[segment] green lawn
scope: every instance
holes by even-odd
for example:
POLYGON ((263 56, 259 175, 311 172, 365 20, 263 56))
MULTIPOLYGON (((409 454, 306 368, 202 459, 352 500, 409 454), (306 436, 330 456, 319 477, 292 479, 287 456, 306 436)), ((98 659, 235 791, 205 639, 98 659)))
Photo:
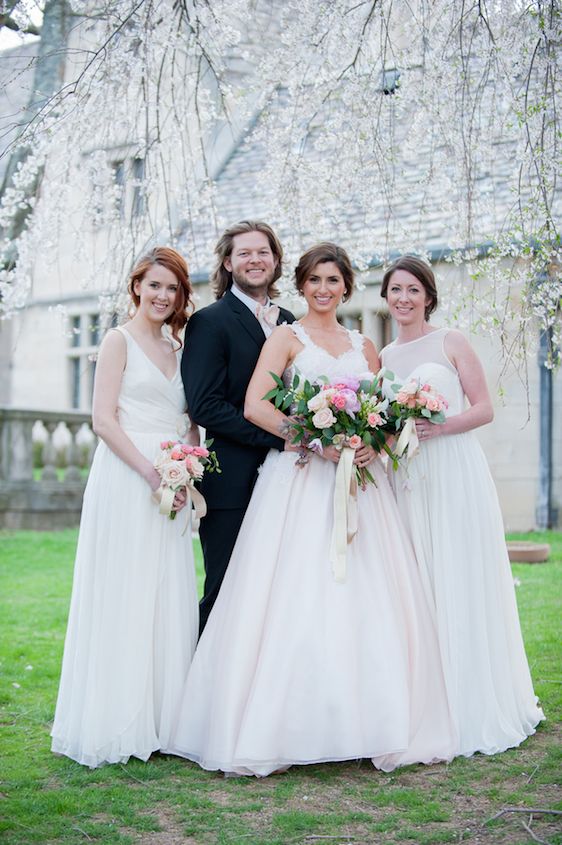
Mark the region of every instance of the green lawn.
POLYGON ((180 759, 156 755, 146 764, 136 761, 91 771, 50 753, 49 731, 56 697, 77 531, 0 533, 0 718, 1 724, 0 841, 16 845, 71 845, 88 842, 157 845, 282 845, 305 842, 320 845, 466 842, 505 845, 562 844, 559 816, 508 813, 486 825, 487 820, 507 806, 562 809, 558 787, 562 757, 559 741, 562 685, 559 669, 560 607, 557 590, 562 570, 562 534, 547 534, 553 552, 549 564, 532 566, 521 564, 513 567, 525 640, 534 682, 549 720, 522 747, 494 757, 477 756, 431 767, 412 766, 389 775, 377 772, 367 761, 294 768, 284 775, 263 779, 225 779, 180 759))

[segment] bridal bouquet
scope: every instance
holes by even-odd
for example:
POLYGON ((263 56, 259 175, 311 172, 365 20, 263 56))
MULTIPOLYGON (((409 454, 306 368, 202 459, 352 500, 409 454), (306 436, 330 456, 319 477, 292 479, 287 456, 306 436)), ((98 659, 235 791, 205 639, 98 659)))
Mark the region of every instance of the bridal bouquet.
MULTIPOLYGON (((276 407, 291 414, 287 421, 287 427, 293 444, 300 444, 302 449, 298 464, 308 463, 309 456, 306 450, 322 453, 325 446, 334 446, 341 450, 345 448, 356 449, 363 444, 372 447, 378 452, 385 451, 395 463, 395 457, 386 443, 385 433, 388 429, 388 415, 389 400, 383 397, 382 390, 383 372, 375 376, 369 375, 361 379, 348 377, 333 383, 323 376, 313 382, 301 379, 297 373, 289 387, 276 374, 271 373, 276 385, 264 398, 273 402, 276 407)), ((375 483, 368 468, 355 467, 357 479, 362 486, 367 482, 375 483)))
POLYGON ((161 485, 153 495, 159 505, 160 513, 167 515, 173 520, 176 516, 176 512, 172 510, 173 501, 176 493, 183 490, 189 491, 198 517, 204 516, 206 511, 206 504, 201 494, 194 488, 194 482, 200 480, 205 472, 221 472, 215 452, 209 451, 208 446, 212 445, 212 440, 206 441, 205 446, 195 446, 178 441, 164 441, 160 443, 161 450, 153 465, 161 477, 161 485))
POLYGON ((415 426, 415 420, 423 417, 436 424, 443 424, 446 418, 444 412, 448 407, 446 399, 429 383, 421 383, 421 379, 411 379, 404 384, 391 386, 396 393, 390 405, 389 422, 396 432, 401 432, 396 445, 396 453, 399 457, 406 453, 410 459, 418 452, 419 443, 415 426))

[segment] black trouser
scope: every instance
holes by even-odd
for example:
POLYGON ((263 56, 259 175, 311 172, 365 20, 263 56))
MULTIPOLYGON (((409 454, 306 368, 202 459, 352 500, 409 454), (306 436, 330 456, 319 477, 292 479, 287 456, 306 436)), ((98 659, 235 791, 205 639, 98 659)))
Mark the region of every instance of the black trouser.
POLYGON ((201 635, 220 589, 245 513, 247 508, 239 509, 211 509, 200 523, 199 534, 203 551, 205 570, 205 579, 204 594, 199 606, 200 614, 200 621, 199 630, 201 635))

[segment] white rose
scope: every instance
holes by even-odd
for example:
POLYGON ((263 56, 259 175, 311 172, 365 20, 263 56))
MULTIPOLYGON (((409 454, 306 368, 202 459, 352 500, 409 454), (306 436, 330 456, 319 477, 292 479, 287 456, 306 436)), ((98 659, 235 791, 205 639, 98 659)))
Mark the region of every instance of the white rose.
POLYGON ((313 416, 312 421, 313 424, 316 428, 321 429, 328 428, 336 422, 336 418, 332 412, 329 408, 324 408, 320 410, 313 416))
POLYGON ((320 391, 317 395, 313 397, 307 402, 307 406, 310 411, 317 412, 327 407, 328 407, 328 398, 325 391, 320 391))
POLYGON ((175 490, 185 486, 190 480, 190 476, 187 468, 183 462, 171 461, 160 468, 160 472, 163 484, 175 490))

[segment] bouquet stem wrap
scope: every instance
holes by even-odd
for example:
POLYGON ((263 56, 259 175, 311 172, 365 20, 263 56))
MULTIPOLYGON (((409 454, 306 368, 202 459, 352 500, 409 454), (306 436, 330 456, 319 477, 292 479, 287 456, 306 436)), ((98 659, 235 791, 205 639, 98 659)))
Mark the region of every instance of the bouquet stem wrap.
MULTIPOLYGON (((172 513, 172 508, 175 495, 175 491, 169 487, 162 485, 153 493, 153 497, 159 506, 159 513, 169 517, 172 513)), ((202 494, 195 488, 193 484, 189 483, 186 486, 186 491, 192 502, 196 517, 199 519, 203 518, 207 512, 207 507, 206 502, 202 494)), ((189 519, 189 502, 185 504, 188 509, 188 521, 189 519)))
POLYGON ((419 441, 416 430, 415 421, 414 417, 408 417, 401 432, 395 448, 396 453, 400 458, 406 449, 408 449, 408 458, 410 459, 414 457, 419 450, 419 441))
POLYGON ((346 577, 347 555, 347 547, 357 532, 358 526, 357 503, 357 483, 353 464, 355 449, 344 447, 337 467, 335 485, 333 505, 334 520, 331 539, 330 556, 334 578, 339 583, 343 583, 346 577))

